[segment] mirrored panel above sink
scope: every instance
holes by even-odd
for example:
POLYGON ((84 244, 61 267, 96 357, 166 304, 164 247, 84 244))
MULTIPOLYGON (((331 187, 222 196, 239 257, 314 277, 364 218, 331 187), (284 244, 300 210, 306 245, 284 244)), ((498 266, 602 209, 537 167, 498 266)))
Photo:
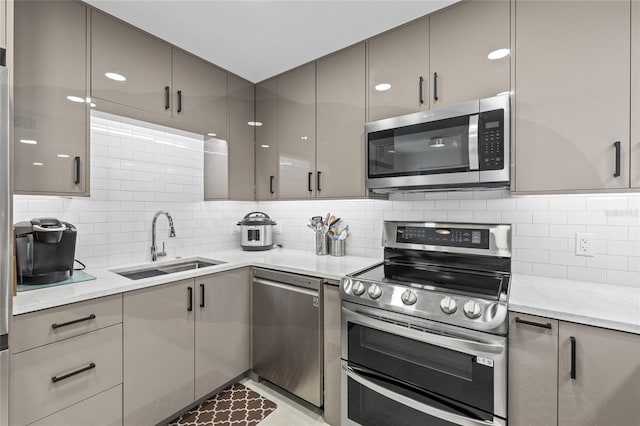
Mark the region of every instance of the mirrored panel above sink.
POLYGON ((202 258, 196 258, 179 259, 175 261, 167 262, 162 262, 162 264, 152 265, 146 265, 135 268, 131 268, 116 270, 112 270, 112 272, 132 280, 137 280, 175 273, 185 271, 203 268, 226 263, 221 261, 202 258))

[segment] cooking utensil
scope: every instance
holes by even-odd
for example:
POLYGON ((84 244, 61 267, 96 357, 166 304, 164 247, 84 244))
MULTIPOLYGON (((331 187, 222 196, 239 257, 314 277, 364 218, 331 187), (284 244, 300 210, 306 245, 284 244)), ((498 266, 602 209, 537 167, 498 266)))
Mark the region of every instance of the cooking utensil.
POLYGON ((334 220, 330 221, 329 226, 333 226, 338 223, 341 219, 342 218, 336 218, 332 216, 331 218, 334 220))

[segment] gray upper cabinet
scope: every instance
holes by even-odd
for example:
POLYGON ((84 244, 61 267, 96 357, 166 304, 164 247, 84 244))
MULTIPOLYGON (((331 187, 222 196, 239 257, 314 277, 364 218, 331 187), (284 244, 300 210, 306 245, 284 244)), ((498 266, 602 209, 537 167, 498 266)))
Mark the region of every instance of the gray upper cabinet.
POLYGON ((0 0, 0 48, 6 48, 7 32, 7 0, 0 0))
POLYGON ((310 63, 277 77, 277 95, 278 123, 277 130, 279 178, 278 183, 278 198, 283 199, 294 199, 313 198, 315 194, 315 106, 316 102, 315 63, 310 63))
POLYGON ((250 82, 234 75, 229 74, 229 166, 229 198, 233 200, 254 200, 254 153, 255 127, 247 123, 254 121, 254 85, 250 82))
POLYGON ((317 132, 316 155, 316 194, 317 198, 360 197, 365 196, 364 179, 364 157, 365 83, 366 76, 365 44, 362 43, 317 61, 316 65, 317 81, 317 132))
POLYGON ((630 93, 630 1, 545 1, 515 0, 515 192, 553 192, 590 191, 628 188, 630 181, 629 165, 630 93), (616 155, 620 159, 616 168, 616 155))
POLYGON ((640 419, 640 335, 614 331, 572 323, 561 322, 559 334, 558 379, 558 426, 580 426, 593 425, 622 426, 637 425, 640 419), (571 363, 573 350, 575 362, 571 363))
POLYGON ((429 103, 432 109, 471 100, 490 97, 510 90, 510 56, 507 52, 510 48, 510 0, 469 0, 429 16, 429 48, 430 71, 429 81, 430 91, 429 103), (500 59, 489 59, 489 54, 497 55, 499 49, 507 49, 500 59))
MULTIPOLYGON (((91 96, 100 99, 147 112, 171 117, 172 47, 164 42, 100 12, 92 9, 91 18, 91 96)), ((98 99, 96 103, 100 109, 98 99)))
POLYGON ((427 17, 376 37, 368 41, 368 120, 372 121, 427 109, 429 105, 429 85, 428 81, 429 67, 429 21, 427 17))
POLYGON ((631 87, 631 117, 636 117, 631 122, 631 188, 640 188, 640 121, 636 118, 640 116, 640 0, 632 0, 632 16, 631 29, 632 33, 631 42, 631 70, 632 74, 631 87))
POLYGON ((271 200, 276 199, 277 193, 277 187, 278 157, 277 153, 278 123, 277 94, 277 80, 273 79, 256 85, 255 90, 256 103, 255 108, 256 119, 261 125, 255 128, 255 196, 256 200, 271 200))
POLYGON ((181 50, 173 48, 173 85, 172 89, 173 97, 173 116, 179 127, 202 134, 214 133, 220 139, 228 139, 228 125, 229 117, 227 104, 228 84, 226 71, 181 50))
POLYGON ((69 195, 85 195, 89 193, 88 122, 89 115, 87 65, 87 9, 82 3, 70 1, 53 2, 45 1, 16 1, 15 6, 15 69, 13 73, 14 85, 14 192, 19 193, 69 195))

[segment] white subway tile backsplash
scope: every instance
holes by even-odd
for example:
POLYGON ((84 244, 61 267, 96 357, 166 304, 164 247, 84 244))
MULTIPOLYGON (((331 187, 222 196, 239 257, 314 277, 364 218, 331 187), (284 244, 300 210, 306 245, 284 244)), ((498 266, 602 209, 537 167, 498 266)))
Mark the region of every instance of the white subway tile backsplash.
POLYGON ((618 285, 635 286, 640 286, 640 272, 632 271, 627 271, 607 270, 607 283, 612 284, 618 285))
POLYGON ((535 262, 532 266, 532 274, 545 277, 567 279, 568 275, 567 266, 560 265, 544 264, 535 264, 535 262))
POLYGON ((606 269, 598 269, 592 268, 578 267, 568 266, 568 279, 582 281, 605 283, 607 273, 606 269))

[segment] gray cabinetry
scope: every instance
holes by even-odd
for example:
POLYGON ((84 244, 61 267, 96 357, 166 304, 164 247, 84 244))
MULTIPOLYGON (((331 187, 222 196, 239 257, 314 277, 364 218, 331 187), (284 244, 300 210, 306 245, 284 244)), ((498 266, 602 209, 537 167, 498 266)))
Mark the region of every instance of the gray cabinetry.
POLYGON ((230 73, 228 78, 229 90, 229 195, 229 199, 236 200, 254 200, 254 172, 255 168, 254 157, 255 127, 247 123, 254 121, 254 85, 250 82, 230 73))
POLYGON ((509 344, 509 398, 508 417, 510 425, 561 426, 607 425, 622 426, 637 424, 640 412, 640 335, 616 331, 517 313, 510 313, 509 344))
POLYGON ((103 100, 151 113, 171 117, 171 114, 172 50, 171 46, 156 38, 95 10, 91 11, 91 96, 103 100), (124 81, 113 74, 125 77, 124 81), (107 73, 116 79, 108 78, 107 73))
POLYGON ((6 48, 7 36, 7 29, 8 25, 7 16, 7 0, 0 0, 0 48, 6 48))
POLYGON ((500 49, 510 49, 510 0, 470 0, 433 14, 429 16, 429 57, 430 67, 429 84, 430 90, 429 105, 433 108, 451 105, 470 100, 491 97, 510 90, 510 54, 498 59, 489 59, 489 54, 500 49))
POLYGON ((422 110, 429 108, 429 85, 428 81, 429 67, 429 18, 424 18, 371 39, 368 42, 368 120, 372 121, 422 110))
POLYGON ((315 185, 317 198, 353 197, 365 195, 364 180, 364 158, 365 84, 365 45, 362 43, 320 60, 316 63, 317 105, 316 180, 315 185))
POLYGON ((296 199, 313 198, 315 194, 315 137, 316 133, 315 120, 316 93, 315 74, 315 63, 310 63, 277 77, 277 90, 278 98, 277 102, 278 116, 277 135, 278 149, 278 199, 296 199))
POLYGON ((227 97, 228 91, 227 72, 215 66, 177 48, 172 48, 172 69, 173 117, 179 127, 201 134, 215 133, 219 139, 228 139, 228 112, 227 97))
POLYGON ((332 426, 339 426, 341 423, 341 365, 340 361, 341 355, 340 326, 340 302, 339 287, 335 285, 324 284, 323 289, 324 353, 324 418, 325 422, 332 426))
POLYGON ((558 390, 557 371, 558 341, 558 321, 519 313, 510 313, 508 354, 509 358, 508 383, 508 414, 509 424, 515 426, 557 426, 557 402, 558 390))
POLYGON ((190 404, 194 401, 194 326, 195 308, 193 298, 194 280, 191 279, 135 291, 124 294, 123 311, 124 331, 124 425, 134 426, 156 424, 190 404))
POLYGON ((249 268, 244 268, 224 273, 196 278, 197 302, 195 309, 196 316, 195 325, 195 400, 200 399, 250 369, 250 345, 251 321, 250 298, 251 293, 249 268))
POLYGON ((632 14, 631 29, 632 33, 631 42, 631 70, 632 74, 631 85, 631 117, 635 117, 631 122, 631 188, 640 188, 640 120, 636 119, 640 116, 640 0, 632 0, 631 9, 632 14))
POLYGON ((89 105, 86 101, 88 96, 87 31, 87 9, 82 3, 71 1, 48 2, 48 1, 15 1, 15 69, 13 73, 14 87, 14 168, 14 189, 16 193, 71 195, 86 195, 89 191, 88 123, 89 105))
POLYGON ((278 158, 277 149, 278 133, 277 80, 273 79, 256 85, 255 90, 256 101, 255 106, 256 121, 262 124, 255 129, 255 200, 275 200, 277 195, 278 169, 278 158))
POLYGON ((630 1, 547 1, 515 0, 515 190, 519 192, 552 191, 586 191, 629 188, 630 72, 630 1), (619 173, 616 173, 616 145, 620 153, 619 173))

